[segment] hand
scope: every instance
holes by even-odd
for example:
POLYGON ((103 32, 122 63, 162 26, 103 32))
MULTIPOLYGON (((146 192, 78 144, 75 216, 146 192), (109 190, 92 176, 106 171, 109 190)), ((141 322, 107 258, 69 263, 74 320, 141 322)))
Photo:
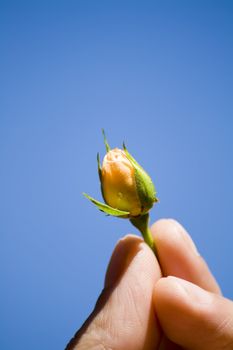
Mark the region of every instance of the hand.
POLYGON ((107 270, 104 289, 93 312, 68 345, 66 350, 96 350, 100 349, 117 350, 188 349, 208 350, 233 349, 233 302, 221 296, 220 290, 215 280, 204 261, 198 253, 190 237, 185 231, 180 224, 173 220, 160 220, 152 226, 152 232, 157 247, 159 264, 150 248, 138 237, 130 235, 120 240, 114 251, 107 270))

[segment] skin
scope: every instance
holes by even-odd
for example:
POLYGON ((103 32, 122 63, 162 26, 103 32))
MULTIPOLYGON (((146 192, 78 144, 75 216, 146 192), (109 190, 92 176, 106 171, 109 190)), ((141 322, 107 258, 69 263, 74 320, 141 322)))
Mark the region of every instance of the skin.
POLYGON ((158 253, 158 260, 144 242, 137 236, 129 235, 119 241, 113 253, 107 270, 104 288, 93 312, 68 345, 66 350, 150 350, 154 349, 165 350, 179 349, 202 350, 233 350, 233 302, 223 297, 219 287, 205 262, 198 252, 191 238, 180 224, 173 220, 160 220, 151 227, 158 253))

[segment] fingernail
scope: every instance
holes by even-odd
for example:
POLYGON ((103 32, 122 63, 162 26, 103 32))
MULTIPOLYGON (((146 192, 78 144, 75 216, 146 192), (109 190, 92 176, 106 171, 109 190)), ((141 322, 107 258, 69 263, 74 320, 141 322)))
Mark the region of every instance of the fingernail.
MULTIPOLYGON (((183 294, 186 299, 188 298, 188 302, 194 302, 200 304, 211 304, 212 302, 212 297, 211 293, 208 292, 194 284, 190 282, 186 281, 182 279, 171 276, 167 277, 176 285, 179 290, 183 294)), ((176 293, 175 288, 174 289, 174 293, 176 293)))
POLYGON ((174 229, 177 233, 177 234, 181 235, 185 242, 188 246, 191 251, 197 256, 201 256, 200 255, 198 251, 196 246, 190 236, 182 226, 176 221, 171 219, 170 221, 173 223, 174 227, 174 229))
POLYGON ((104 284, 106 288, 111 287, 116 284, 124 273, 124 272, 131 262, 133 258, 139 249, 139 246, 142 242, 140 238, 132 235, 127 235, 118 242, 114 250, 109 263, 106 274, 105 278, 105 282, 104 284))

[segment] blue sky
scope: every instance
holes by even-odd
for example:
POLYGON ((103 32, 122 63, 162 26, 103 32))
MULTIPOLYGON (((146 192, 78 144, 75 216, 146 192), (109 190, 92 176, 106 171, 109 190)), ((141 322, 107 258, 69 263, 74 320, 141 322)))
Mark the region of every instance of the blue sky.
POLYGON ((151 212, 151 221, 164 217, 173 217, 180 221, 190 233, 218 280, 225 295, 233 299, 232 223, 233 173, 233 67, 233 5, 232 1, 73 1, 0 2, 1 81, 0 88, 0 265, 1 285, 0 294, 1 324, 0 345, 1 349, 63 349, 66 343, 90 312, 102 287, 107 262, 118 239, 128 232, 136 232, 127 221, 106 217, 95 209, 82 195, 83 190, 101 200, 96 165, 96 153, 105 154, 100 128, 105 127, 110 145, 120 147, 124 140, 129 150, 150 174, 155 183, 160 201, 151 212))

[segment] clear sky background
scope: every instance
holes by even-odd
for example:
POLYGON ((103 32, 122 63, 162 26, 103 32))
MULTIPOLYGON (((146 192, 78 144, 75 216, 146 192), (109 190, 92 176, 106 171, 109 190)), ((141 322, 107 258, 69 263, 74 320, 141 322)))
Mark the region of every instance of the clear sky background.
POLYGON ((214 1, 181 1, 91 0, 42 1, 0 1, 0 277, 0 349, 40 350, 62 349, 90 312, 102 288, 106 266, 117 240, 127 233, 137 231, 125 220, 106 217, 92 206, 82 195, 84 191, 101 200, 96 164, 96 151, 105 156, 101 128, 105 128, 111 146, 121 146, 124 139, 129 150, 150 174, 155 183, 160 201, 151 211, 152 221, 165 217, 176 218, 187 228, 217 278, 225 295, 233 299, 233 231, 232 227, 233 165, 233 2, 224 0, 214 1))

